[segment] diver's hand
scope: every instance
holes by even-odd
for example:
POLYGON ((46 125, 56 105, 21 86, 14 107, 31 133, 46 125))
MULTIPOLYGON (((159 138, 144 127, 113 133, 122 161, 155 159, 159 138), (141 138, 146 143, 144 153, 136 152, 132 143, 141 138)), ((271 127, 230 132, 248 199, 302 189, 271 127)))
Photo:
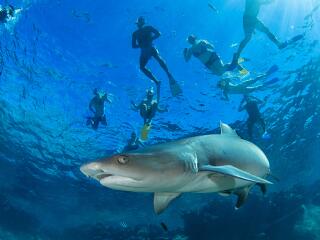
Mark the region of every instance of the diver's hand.
POLYGON ((133 110, 137 110, 138 107, 137 106, 134 102, 134 101, 131 100, 131 107, 133 110))

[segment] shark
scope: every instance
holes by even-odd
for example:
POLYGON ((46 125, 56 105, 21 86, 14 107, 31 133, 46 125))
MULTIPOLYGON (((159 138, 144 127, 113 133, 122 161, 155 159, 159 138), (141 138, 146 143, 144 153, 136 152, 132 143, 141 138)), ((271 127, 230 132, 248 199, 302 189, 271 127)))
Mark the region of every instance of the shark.
POLYGON ((215 134, 192 137, 146 147, 138 150, 123 153, 85 164, 80 167, 80 171, 85 175, 100 182, 100 184, 111 189, 124 191, 137 192, 147 192, 154 193, 154 207, 155 213, 160 214, 167 208, 172 201, 184 193, 218 193, 224 196, 228 196, 234 193, 237 197, 236 208, 240 208, 245 202, 252 187, 256 185, 260 187, 261 191, 265 194, 267 186, 273 183, 266 179, 270 173, 270 165, 268 159, 261 149, 251 142, 241 139, 233 129, 228 125, 221 122, 220 124, 221 134, 215 134))

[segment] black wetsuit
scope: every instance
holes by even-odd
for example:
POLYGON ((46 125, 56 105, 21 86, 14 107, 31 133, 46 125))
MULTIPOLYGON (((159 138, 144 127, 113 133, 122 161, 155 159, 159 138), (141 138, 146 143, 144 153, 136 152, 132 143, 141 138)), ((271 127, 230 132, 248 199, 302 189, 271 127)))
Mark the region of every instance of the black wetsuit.
POLYGON ((139 144, 139 140, 137 139, 133 140, 135 141, 130 140, 127 145, 127 147, 126 145, 123 151, 125 152, 132 151, 139 149, 140 145, 139 144))
POLYGON ((252 34, 256 28, 261 31, 263 31, 263 28, 265 28, 264 24, 260 21, 257 17, 260 11, 261 5, 260 0, 246 0, 245 13, 244 11, 243 20, 243 25, 245 34, 252 34))
POLYGON ((160 32, 151 26, 146 26, 139 29, 133 33, 132 44, 133 48, 138 48, 138 46, 141 50, 141 54, 140 61, 141 62, 143 63, 148 61, 151 57, 155 57, 159 54, 158 53, 157 49, 153 46, 153 43, 154 37, 158 37, 160 36, 160 32))
POLYGON ((248 133, 250 138, 252 138, 252 133, 253 127, 255 123, 260 123, 260 124, 263 129, 264 132, 265 130, 265 122, 261 116, 258 106, 258 102, 254 100, 249 100, 244 107, 246 110, 249 116, 248 120, 247 121, 248 133))
POLYGON ((281 44, 277 39, 273 33, 258 19, 258 15, 260 11, 261 7, 264 3, 264 1, 262 0, 246 0, 245 11, 243 17, 243 29, 245 34, 245 38, 243 39, 239 45, 238 52, 234 55, 237 60, 239 58, 241 53, 246 46, 250 40, 255 30, 257 30, 266 34, 269 39, 280 48, 281 44))
POLYGON ((5 23, 7 21, 8 15, 6 10, 5 9, 1 9, 0 12, 0 23, 5 23))
POLYGON ((151 26, 145 26, 140 28, 132 34, 132 47, 135 48, 140 48, 141 50, 140 61, 140 68, 141 70, 147 77, 156 82, 158 82, 149 69, 146 68, 146 66, 151 57, 153 57, 158 61, 160 65, 165 71, 170 78, 172 74, 170 74, 165 62, 164 61, 160 56, 158 51, 153 45, 153 40, 154 40, 160 36, 160 32, 158 30, 151 26))

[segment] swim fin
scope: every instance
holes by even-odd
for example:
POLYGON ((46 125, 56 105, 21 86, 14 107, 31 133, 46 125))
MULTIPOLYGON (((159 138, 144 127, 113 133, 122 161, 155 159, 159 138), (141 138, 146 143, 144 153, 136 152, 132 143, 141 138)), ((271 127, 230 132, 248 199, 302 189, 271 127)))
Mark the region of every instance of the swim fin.
POLYGON ((248 74, 249 72, 247 69, 243 68, 238 72, 241 73, 239 74, 243 76, 248 74))
POLYGON ((171 93, 173 97, 178 97, 176 96, 182 95, 182 90, 181 88, 177 82, 173 77, 170 77, 169 80, 169 82, 171 93))
POLYGON ((264 86, 268 86, 274 84, 280 80, 280 79, 276 77, 268 81, 263 84, 264 86))
POLYGON ((270 75, 278 71, 279 69, 279 68, 276 64, 272 66, 271 66, 267 72, 266 71, 266 75, 270 75))
POLYGON ((292 44, 293 44, 298 41, 302 39, 305 35, 304 34, 300 34, 295 36, 294 37, 287 41, 281 44, 279 48, 282 49, 286 48, 287 47, 292 44))
POLYGON ((241 63, 245 62, 244 58, 239 58, 238 61, 238 67, 240 75, 241 75, 243 76, 248 74, 250 72, 242 66, 241 63))
POLYGON ((151 129, 151 124, 145 124, 141 130, 141 139, 145 141, 146 140, 148 139, 148 135, 151 129))

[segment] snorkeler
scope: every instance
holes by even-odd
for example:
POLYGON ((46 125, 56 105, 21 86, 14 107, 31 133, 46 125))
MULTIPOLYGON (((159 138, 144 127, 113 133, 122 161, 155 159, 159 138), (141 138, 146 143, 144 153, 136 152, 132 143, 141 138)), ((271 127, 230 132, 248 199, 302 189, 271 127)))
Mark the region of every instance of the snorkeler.
POLYGON ((245 36, 244 38, 239 45, 237 53, 235 53, 235 58, 237 59, 240 57, 241 53, 251 39, 253 34, 255 33, 255 29, 266 34, 269 39, 280 49, 282 49, 295 42, 301 39, 302 39, 303 35, 298 35, 292 38, 291 40, 283 42, 280 42, 272 32, 258 19, 258 15, 260 11, 261 6, 264 5, 269 4, 273 2, 273 0, 246 0, 245 7, 245 9, 243 17, 243 28, 245 36))
POLYGON ((241 111, 246 110, 249 116, 247 120, 248 136, 249 134, 250 139, 252 139, 253 127, 256 123, 260 124, 264 132, 264 135, 266 135, 266 125, 264 120, 261 116, 258 105, 264 103, 264 102, 255 97, 251 96, 245 94, 240 104, 238 111, 241 111))
POLYGON ((150 130, 152 120, 156 113, 157 112, 163 113, 168 111, 167 107, 165 108, 160 108, 159 105, 159 96, 157 96, 157 100, 154 100, 154 93, 153 89, 149 89, 151 90, 147 90, 146 97, 142 102, 138 105, 133 102, 131 102, 132 106, 134 110, 140 111, 140 114, 144 121, 144 126, 141 132, 141 136, 142 140, 146 140, 148 138, 148 134, 150 130))
POLYGON ((233 59, 232 63, 226 64, 224 64, 219 55, 215 52, 214 47, 213 45, 206 40, 203 40, 197 39, 197 37, 193 35, 190 35, 187 40, 192 46, 189 48, 185 48, 183 53, 184 55, 185 61, 188 62, 191 58, 193 56, 197 58, 214 74, 218 76, 222 76, 225 72, 234 70, 237 66, 241 72, 242 70, 244 75, 248 72, 244 69, 237 63, 238 59, 233 59))
POLYGON ((0 23, 6 23, 9 19, 14 17, 15 12, 15 8, 11 5, 8 5, 5 7, 0 8, 0 23))
POLYGON ((91 125, 94 130, 97 130, 100 123, 106 126, 107 125, 107 121, 106 119, 104 106, 106 100, 108 103, 112 103, 108 98, 108 94, 103 91, 99 91, 98 89, 94 89, 93 94, 95 95, 90 102, 89 107, 90 111, 95 115, 93 117, 89 117, 87 121, 87 126, 90 125, 91 125))
POLYGON ((139 149, 139 148, 144 146, 144 145, 138 137, 136 133, 134 132, 132 132, 131 137, 128 141, 127 145, 124 147, 123 152, 133 151, 139 149))
POLYGON ((143 73, 150 79, 155 82, 157 86, 158 95, 160 90, 160 81, 156 79, 152 73, 146 66, 148 62, 152 57, 159 63, 162 68, 166 73, 168 77, 171 91, 173 96, 180 95, 182 92, 180 87, 175 80, 169 70, 165 62, 159 54, 159 52, 153 45, 153 41, 160 37, 161 33, 158 30, 151 26, 145 26, 145 21, 144 17, 139 17, 136 22, 138 29, 132 35, 132 48, 141 48, 140 63, 140 68, 143 73))
POLYGON ((224 100, 229 100, 229 94, 249 94, 255 91, 262 90, 266 88, 267 86, 272 84, 278 81, 279 80, 278 78, 274 78, 271 80, 264 83, 261 83, 257 85, 253 85, 256 83, 261 80, 265 79, 273 73, 277 71, 278 67, 274 65, 264 74, 262 74, 257 77, 256 78, 243 81, 237 84, 232 83, 229 78, 224 78, 219 81, 217 85, 219 88, 223 90, 224 100))

